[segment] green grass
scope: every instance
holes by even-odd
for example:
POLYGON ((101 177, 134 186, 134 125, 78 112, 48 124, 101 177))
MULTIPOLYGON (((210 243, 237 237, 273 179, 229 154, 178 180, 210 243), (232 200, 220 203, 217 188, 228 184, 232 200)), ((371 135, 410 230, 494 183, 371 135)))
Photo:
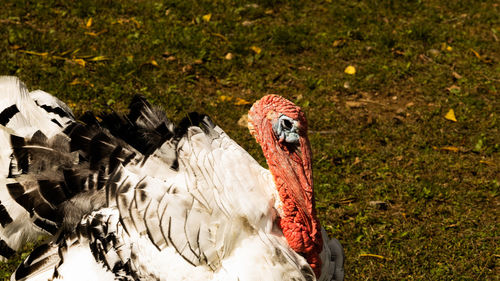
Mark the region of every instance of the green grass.
MULTIPOLYGON (((43 89, 61 98, 79 114, 87 110, 124 110, 133 94, 142 94, 165 109, 177 121, 189 111, 200 111, 208 114, 236 140, 263 163, 260 149, 245 129, 236 123, 250 105, 236 105, 237 98, 252 102, 265 94, 280 94, 301 105, 308 114, 313 149, 317 203, 321 220, 328 232, 339 239, 345 247, 347 280, 499 280, 499 264, 500 114, 500 5, 495 1, 367 1, 300 1, 296 0, 216 1, 177 0, 173 1, 62 1, 6 1, 0 11, 0 74, 18 75, 31 89, 43 89), (444 116, 450 109, 454 109, 458 123, 446 120, 444 116), (344 70, 349 64, 356 68, 356 75, 347 75, 344 70), (387 208, 376 208, 370 201, 385 201, 387 208)), ((8 277, 20 258, 1 265, 2 275, 8 277)))

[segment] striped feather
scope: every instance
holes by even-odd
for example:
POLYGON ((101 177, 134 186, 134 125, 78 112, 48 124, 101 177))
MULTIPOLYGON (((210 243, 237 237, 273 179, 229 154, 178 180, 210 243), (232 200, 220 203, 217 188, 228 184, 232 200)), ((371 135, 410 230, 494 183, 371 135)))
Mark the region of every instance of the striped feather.
POLYGON ((30 96, 38 107, 44 110, 49 117, 51 121, 61 128, 63 128, 75 120, 73 113, 69 107, 64 103, 55 97, 41 90, 36 90, 31 92, 30 91, 30 96))
MULTIPOLYGON (((14 130, 16 134, 24 137, 29 136, 36 131, 40 130, 45 134, 51 136, 61 131, 62 126, 61 122, 65 122, 60 118, 54 118, 53 112, 49 112, 40 106, 48 106, 45 104, 38 105, 36 101, 31 96, 26 86, 17 77, 9 76, 0 76, 0 124, 6 127, 14 130), (58 122, 52 122, 53 118, 58 122)), ((33 97, 38 98, 51 96, 49 94, 39 91, 34 91, 33 97)), ((71 111, 66 107, 64 111, 68 112, 68 116, 65 117, 67 122, 73 118, 71 111)), ((52 111, 56 111, 62 108, 53 104, 62 103, 58 100, 51 104, 55 106, 52 111)))

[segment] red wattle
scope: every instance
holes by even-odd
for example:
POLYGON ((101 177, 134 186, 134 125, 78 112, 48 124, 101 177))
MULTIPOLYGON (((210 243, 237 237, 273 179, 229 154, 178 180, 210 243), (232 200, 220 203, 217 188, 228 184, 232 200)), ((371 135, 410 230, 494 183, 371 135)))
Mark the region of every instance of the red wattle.
POLYGON ((307 134, 307 122, 301 109, 289 101, 279 96, 269 95, 255 103, 249 113, 250 130, 262 148, 271 172, 282 203, 283 214, 280 218, 280 226, 287 241, 291 248, 305 258, 319 279, 322 262, 319 255, 322 249, 323 245, 319 221, 316 215, 313 188, 311 159, 312 155, 307 134), (281 114, 298 121, 300 140, 298 146, 281 141, 275 136, 272 124, 276 122, 281 114))

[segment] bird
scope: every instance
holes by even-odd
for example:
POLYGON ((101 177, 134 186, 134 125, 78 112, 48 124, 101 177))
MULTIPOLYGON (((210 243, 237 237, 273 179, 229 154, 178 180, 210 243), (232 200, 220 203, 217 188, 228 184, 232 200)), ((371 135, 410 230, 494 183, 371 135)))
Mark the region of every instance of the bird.
POLYGON ((161 109, 153 106, 144 97, 135 96, 129 107, 128 116, 114 113, 97 118, 92 113, 85 114, 78 122, 58 100, 48 98, 46 94, 38 94, 53 109, 46 111, 50 121, 58 127, 48 128, 34 124, 30 130, 16 130, 16 128, 2 131, 10 140, 11 154, 8 169, 11 176, 0 188, 33 217, 39 218, 51 231, 46 231, 53 238, 33 250, 11 277, 11 280, 343 280, 343 248, 338 240, 329 238, 316 215, 312 180, 312 156, 307 134, 306 116, 299 107, 279 95, 266 95, 255 103, 250 110, 248 128, 262 148, 269 169, 264 168, 207 116, 193 111, 175 126, 161 109), (54 114, 66 112, 65 120, 52 121, 54 114))

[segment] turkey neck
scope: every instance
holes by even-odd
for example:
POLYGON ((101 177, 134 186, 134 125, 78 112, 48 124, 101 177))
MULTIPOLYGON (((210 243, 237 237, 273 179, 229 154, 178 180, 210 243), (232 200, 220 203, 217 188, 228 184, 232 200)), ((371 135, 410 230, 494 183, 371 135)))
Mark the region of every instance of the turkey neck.
POLYGON ((276 141, 262 144, 262 148, 271 172, 283 206, 283 216, 279 218, 279 224, 288 243, 293 250, 304 256, 319 279, 320 274, 321 262, 319 255, 323 246, 319 222, 316 216, 311 162, 312 155, 308 138, 304 135, 297 146, 281 143, 277 139, 276 141))

